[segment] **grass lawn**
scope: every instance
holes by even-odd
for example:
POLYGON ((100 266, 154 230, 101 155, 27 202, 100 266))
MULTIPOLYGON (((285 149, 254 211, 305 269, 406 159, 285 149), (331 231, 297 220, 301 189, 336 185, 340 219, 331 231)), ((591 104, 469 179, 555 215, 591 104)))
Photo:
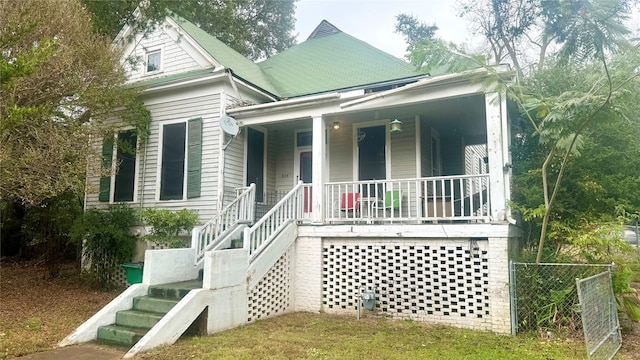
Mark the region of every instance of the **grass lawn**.
POLYGON ((571 341, 539 341, 534 338, 501 336, 490 333, 433 325, 411 321, 392 320, 376 317, 357 318, 323 314, 293 313, 205 337, 184 338, 172 346, 160 349, 141 356, 144 359, 371 359, 578 359, 586 354, 582 343, 571 341))
MULTIPOLYGON (((353 316, 336 316, 323 314, 293 313, 204 337, 185 337, 172 346, 157 349, 147 354, 139 355, 136 359, 403 359, 582 359, 587 357, 582 341, 560 340, 543 341, 533 337, 514 337, 407 321, 393 321, 380 317, 366 316, 359 321, 353 316)), ((61 277, 53 280, 45 278, 46 270, 36 262, 17 262, 4 258, 0 262, 0 359, 52 349, 62 339, 118 294, 87 289, 74 273, 72 267, 65 267, 61 277)), ((640 330, 635 333, 623 335, 623 347, 616 359, 625 360, 640 359, 640 330)))

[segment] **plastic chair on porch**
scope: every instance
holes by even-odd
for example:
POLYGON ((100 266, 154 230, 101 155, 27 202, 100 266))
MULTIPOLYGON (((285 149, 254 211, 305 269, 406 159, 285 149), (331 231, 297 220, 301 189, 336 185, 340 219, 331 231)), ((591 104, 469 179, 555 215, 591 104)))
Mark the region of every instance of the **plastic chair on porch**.
POLYGON ((345 212, 345 217, 347 218, 352 217, 350 218, 355 218, 357 213, 360 209, 360 193, 344 193, 341 195, 340 210, 345 212), (348 215, 351 214, 351 216, 348 215))
POLYGON ((391 190, 385 192, 384 198, 377 202, 374 206, 375 210, 384 210, 386 215, 386 211, 389 210, 391 211, 391 216, 394 217, 398 216, 400 211, 402 195, 402 190, 391 190))

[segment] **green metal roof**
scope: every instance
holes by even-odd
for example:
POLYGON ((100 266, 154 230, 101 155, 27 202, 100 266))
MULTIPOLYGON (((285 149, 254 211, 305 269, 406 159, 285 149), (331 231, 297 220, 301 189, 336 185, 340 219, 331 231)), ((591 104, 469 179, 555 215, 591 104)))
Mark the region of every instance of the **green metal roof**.
POLYGON ((226 68, 230 69, 239 77, 273 94, 277 94, 276 90, 257 64, 242 55, 213 36, 207 33, 189 21, 176 15, 171 16, 186 33, 190 36, 212 57, 226 68))
POLYGON ((421 75, 411 65, 343 32, 338 32, 324 36, 311 38, 300 44, 286 50, 258 64, 267 75, 282 97, 293 97, 355 87, 393 80, 413 77, 421 75))
MULTIPOLYGON (((176 15, 171 16, 185 32, 192 38, 214 59, 239 77, 272 94, 282 98, 288 98, 352 88, 421 76, 411 65, 341 31, 326 21, 321 22, 309 39, 259 63, 255 63, 187 20, 176 15)), ((169 80, 161 77, 151 83, 157 83, 169 80)), ((181 74, 178 78, 188 74, 181 74)))

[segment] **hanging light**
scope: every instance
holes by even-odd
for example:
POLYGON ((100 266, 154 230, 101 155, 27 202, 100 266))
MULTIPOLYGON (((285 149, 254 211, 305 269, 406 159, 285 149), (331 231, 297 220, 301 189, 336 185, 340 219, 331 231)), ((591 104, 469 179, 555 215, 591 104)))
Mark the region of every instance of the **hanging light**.
POLYGON ((399 133, 403 131, 401 126, 402 124, 401 120, 395 119, 394 120, 390 122, 390 132, 393 133, 399 133))
POLYGON ((340 127, 340 122, 336 121, 332 124, 333 129, 338 130, 340 127))

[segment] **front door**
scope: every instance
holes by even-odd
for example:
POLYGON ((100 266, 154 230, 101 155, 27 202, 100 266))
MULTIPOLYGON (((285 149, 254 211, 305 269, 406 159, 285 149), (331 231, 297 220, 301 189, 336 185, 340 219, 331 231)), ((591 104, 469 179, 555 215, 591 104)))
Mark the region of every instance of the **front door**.
MULTIPOLYGON (((299 170, 299 179, 305 184, 312 184, 312 151, 305 151, 300 153, 299 170)), ((304 212, 307 213, 311 212, 311 201, 312 193, 310 187, 304 187, 304 212)))
POLYGON ((246 181, 247 186, 252 183, 256 183, 256 189, 255 202, 262 202, 264 195, 264 158, 265 136, 263 132, 248 127, 247 136, 247 163, 246 172, 247 176, 246 181))
MULTIPOLYGON (((386 150, 385 146, 386 142, 386 125, 365 127, 358 128, 357 136, 358 146, 358 180, 379 180, 386 179, 386 150)), ((367 197, 370 189, 365 188, 363 196, 367 197)), ((371 196, 375 196, 373 193, 371 196)))
POLYGON ((303 181, 303 183, 308 184, 312 183, 312 152, 310 151, 300 152, 299 175, 299 180, 303 181))

